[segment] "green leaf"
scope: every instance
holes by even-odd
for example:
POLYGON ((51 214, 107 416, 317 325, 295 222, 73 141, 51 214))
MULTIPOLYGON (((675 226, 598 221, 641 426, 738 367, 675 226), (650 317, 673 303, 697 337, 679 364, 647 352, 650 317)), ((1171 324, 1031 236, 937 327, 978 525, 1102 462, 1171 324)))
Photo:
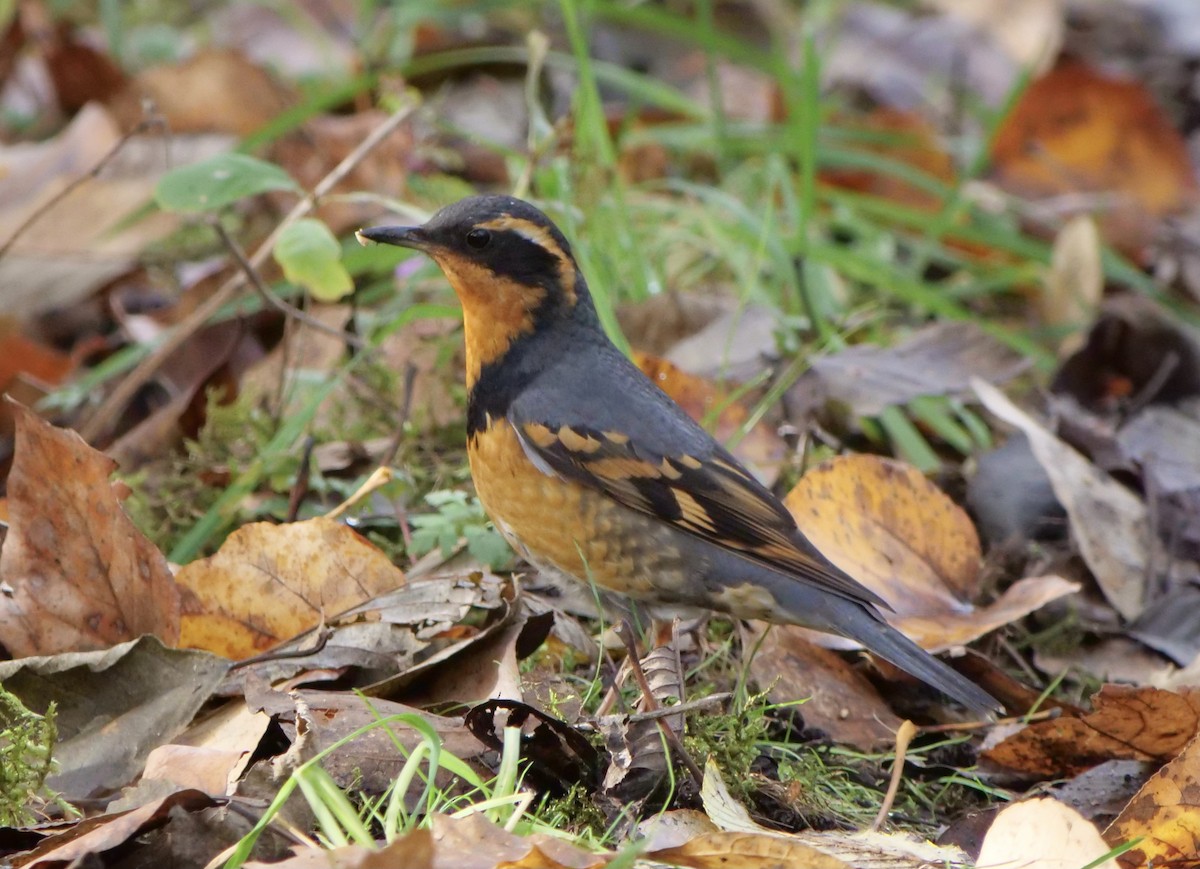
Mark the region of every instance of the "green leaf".
POLYGON ((174 169, 161 178, 155 189, 155 200, 162 209, 169 211, 195 213, 211 212, 225 207, 240 199, 273 190, 286 190, 299 191, 299 187, 287 172, 277 165, 238 153, 228 153, 174 169))
POLYGON ((317 299, 324 302, 336 301, 353 291, 353 281, 341 261, 341 247, 333 234, 322 221, 312 218, 305 218, 297 221, 282 232, 272 254, 283 270, 287 280, 305 288, 317 299))

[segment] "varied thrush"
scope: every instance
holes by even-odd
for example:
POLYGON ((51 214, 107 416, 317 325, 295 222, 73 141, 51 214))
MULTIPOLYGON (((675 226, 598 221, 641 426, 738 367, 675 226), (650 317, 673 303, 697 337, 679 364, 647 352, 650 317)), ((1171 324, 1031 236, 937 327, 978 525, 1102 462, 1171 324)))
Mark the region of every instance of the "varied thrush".
POLYGON ((499 530, 534 565, 625 595, 655 610, 704 607, 744 618, 799 625, 846 636, 981 714, 998 707, 991 696, 887 624, 877 608, 888 604, 826 559, 806 538, 782 503, 618 350, 603 330, 586 283, 564 235, 540 210, 519 198, 491 195, 466 198, 442 209, 421 227, 374 227, 359 232, 367 240, 418 249, 436 260, 464 307, 468 456, 478 496, 499 530))

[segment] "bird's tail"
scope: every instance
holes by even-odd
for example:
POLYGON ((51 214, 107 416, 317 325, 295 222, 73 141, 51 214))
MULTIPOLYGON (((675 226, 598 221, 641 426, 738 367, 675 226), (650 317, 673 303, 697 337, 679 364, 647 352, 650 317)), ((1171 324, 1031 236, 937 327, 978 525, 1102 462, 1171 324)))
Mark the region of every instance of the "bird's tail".
MULTIPOLYGON (((964 705, 973 712, 989 718, 1002 707, 993 697, 949 666, 927 652, 885 621, 873 604, 849 597, 770 569, 756 571, 756 580, 769 590, 782 611, 769 618, 773 621, 786 621, 843 636, 861 643, 864 647, 964 705)), ((829 565, 830 571, 837 571, 836 567, 829 565)))
POLYGON ((942 661, 927 652, 899 631, 876 616, 870 619, 860 618, 854 620, 852 625, 845 625, 839 632, 857 641, 874 653, 959 702, 975 713, 990 719, 1001 706, 992 696, 942 661))

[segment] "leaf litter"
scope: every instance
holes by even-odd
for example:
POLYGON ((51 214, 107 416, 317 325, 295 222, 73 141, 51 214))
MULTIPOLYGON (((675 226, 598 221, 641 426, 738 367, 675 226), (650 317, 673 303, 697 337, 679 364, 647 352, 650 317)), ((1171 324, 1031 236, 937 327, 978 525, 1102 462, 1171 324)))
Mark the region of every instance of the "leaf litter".
MULTIPOLYGON (((990 725, 975 784, 1016 797, 1025 783, 1133 761, 1146 781, 1135 797, 1110 786, 1112 824, 1103 833, 1051 800, 1027 800, 1000 814, 980 853, 835 830, 795 837, 797 814, 772 815, 765 787, 832 786, 787 780, 796 752, 827 750, 830 742, 879 752, 910 712, 936 728, 961 726, 898 675, 816 645, 797 631, 714 624, 685 630, 673 653, 651 648, 642 666, 651 695, 629 683, 612 689, 611 746, 597 746, 596 700, 617 680, 614 656, 570 611, 625 617, 610 601, 570 602, 539 578, 495 576, 473 564, 429 574, 446 556, 436 550, 415 563, 403 537, 427 490, 461 483, 451 450, 461 397, 452 377, 453 320, 418 319, 396 334, 429 341, 418 355, 391 348, 392 365, 420 367, 416 427, 407 416, 413 395, 384 397, 405 408, 399 432, 369 429, 370 408, 314 478, 330 500, 341 480, 420 431, 425 441, 398 463, 417 469, 381 498, 402 529, 389 540, 355 518, 241 524, 210 557, 173 570, 124 515, 110 460, 20 408, 15 458, 0 511, 6 522, 0 564, 0 642, 16 660, 0 663, 0 681, 37 711, 56 706, 58 770, 47 785, 91 814, 68 831, 47 827, 13 865, 51 865, 124 850, 171 854, 170 831, 199 842, 214 812, 225 817, 210 850, 233 844, 249 825, 228 808, 269 801, 283 780, 319 757, 337 785, 377 798, 428 745, 428 732, 482 782, 500 770, 513 733, 528 764, 523 783, 500 801, 597 788, 599 769, 614 756, 686 779, 650 705, 685 736, 705 717, 730 739, 738 715, 758 721, 751 765, 705 767, 701 793, 597 798, 605 829, 624 836, 638 813, 662 808, 678 840, 646 843, 643 858, 681 865, 866 865, 1010 859, 995 848, 1059 841, 1071 860, 1142 838, 1118 865, 1186 859, 1195 816, 1194 597, 1197 498, 1191 456, 1199 378, 1193 339, 1153 302, 1133 316, 1098 298, 1115 273, 1096 233, 1148 265, 1164 218, 1195 202, 1195 183, 1179 133, 1144 90, 1075 60, 1048 64, 1000 127, 989 175, 971 183, 968 207, 946 206, 943 191, 878 169, 888 159, 952 187, 961 180, 937 127, 910 104, 843 127, 904 144, 850 143, 872 168, 821 172, 821 185, 938 217, 948 242, 926 271, 1019 262, 969 235, 976 208, 998 189, 1042 200, 1014 207, 1031 232, 1058 240, 1028 313, 977 299, 998 328, 940 322, 880 349, 869 316, 837 308, 860 275, 842 278, 831 307, 851 346, 828 345, 781 414, 755 401, 783 392, 797 327, 759 299, 717 317, 711 332, 647 348, 685 365, 645 364, 784 492, 801 468, 842 449, 876 451, 875 418, 910 412, 943 470, 935 484, 911 466, 870 455, 814 462, 788 500, 820 547, 896 605, 896 624, 933 650, 985 649, 955 662, 1016 708, 1030 709, 1061 671, 1081 700, 1086 662, 1140 657, 1123 678, 1166 685, 1104 686, 1089 713, 1060 696, 1025 723, 990 725), (1024 432, 1071 532, 1024 549, 1012 565, 956 503, 961 459, 913 402, 946 401, 958 425, 972 427, 970 377, 985 407, 1024 432), (1048 354, 1064 354, 1045 424, 994 389, 1036 372, 1000 338, 1026 315, 1054 334, 1048 354), (1056 209, 1080 196, 1099 213, 1058 226, 1056 209), (1057 649, 1028 648, 1038 630, 1067 638, 1057 649), (746 674, 769 696, 747 706, 746 674), (702 696, 716 686, 733 688, 734 698, 702 696)), ((198 430, 188 415, 212 383, 255 391, 282 416, 303 411, 304 379, 331 376, 355 343, 329 333, 372 327, 356 304, 316 309, 329 351, 298 360, 294 334, 256 314, 232 314, 229 354, 271 354, 252 386, 244 357, 226 367, 208 333, 192 332, 200 364, 164 380, 169 396, 91 421, 133 469, 198 430)), ((355 153, 385 115, 359 106, 341 115, 316 113, 266 154, 305 188, 412 197, 427 206, 466 186, 444 167, 505 180, 511 165, 469 142, 402 122, 373 156, 355 153)), ((64 57, 98 71, 92 87, 131 131, 141 122, 140 94, 154 91, 188 159, 212 156, 199 131, 250 134, 303 95, 236 51, 212 51, 117 80, 119 97, 105 87, 104 57, 63 33, 55 57, 34 57, 62 73, 64 57), (235 80, 247 99, 212 101, 235 80)), ((425 811, 425 827, 392 833, 389 841, 283 854, 283 833, 272 832, 255 865, 597 866, 628 859, 614 838, 582 848, 547 835, 524 810, 425 811)), ((1047 46, 1009 21, 954 8, 918 23, 866 3, 838 24, 849 43, 901 23, 885 59, 901 71, 888 86, 929 76, 937 54, 904 53, 904 40, 970 21, 979 46, 1009 58, 988 68, 991 103, 1016 80, 1015 58, 1041 57, 1047 46)), ((648 53, 688 93, 714 97, 738 124, 769 125, 788 119, 789 98, 768 75, 686 49, 648 53)), ((672 124, 646 114, 613 135, 624 183, 720 171, 667 146, 672 124)), ((463 126, 483 136, 471 106, 521 104, 527 82, 501 72, 454 83, 463 126)), ((92 196, 112 213, 117 194, 147 196, 157 169, 126 191, 97 176, 67 200, 92 227, 92 196)), ((81 171, 101 155, 72 152, 86 123, 115 145, 111 118, 89 107, 54 147, 81 171)), ((336 233, 370 220, 377 203, 334 194, 316 213, 336 233)), ((910 755, 905 774, 925 785, 932 769, 968 770, 976 748, 964 743, 960 756, 910 755)), ((244 229, 274 222, 291 193, 236 203, 244 229)), ((93 294, 115 271, 74 273, 56 311, 93 294)), ((376 273, 349 264, 360 291, 397 292, 393 263, 376 273)), ((183 321, 210 289, 202 281, 180 305, 164 294, 164 325, 183 321)), ((510 148, 520 151, 531 110, 504 119, 510 148)), ((1057 45, 1062 9, 1044 3, 1039 33, 1057 45)), ((680 244, 676 239, 673 278, 707 267, 680 244)), ((413 43, 419 53, 462 37, 430 28, 413 43)), ((442 767, 432 780, 456 799, 472 789, 442 767)), ((113 296, 124 340, 137 339, 121 288, 113 296)), ((142 224, 148 234, 119 236, 136 253, 170 221, 142 224)), ((309 831, 314 819, 292 800, 286 814, 294 830, 309 831)), ((438 291, 419 281, 400 285, 419 306, 438 291)), ((438 526, 456 552, 473 527, 438 526)), ((412 808, 426 791, 418 776, 397 799, 412 808)), ((18 226, 31 214, 27 202, 0 215, 18 226)), ((87 251, 101 249, 94 233, 69 234, 87 251)), ((40 185, 46 196, 72 183, 63 174, 40 185)), ((26 300, 42 285, 15 271, 26 300)), ((217 485, 241 468, 206 468, 217 485)), ((705 276, 720 292, 731 279, 717 270, 705 276)), ((292 493, 301 506, 312 493, 295 478, 292 493)), ((80 96, 58 79, 64 107, 80 96)), ((749 756, 709 744, 714 758, 749 756)), ((737 275, 773 268, 768 256, 737 275)))

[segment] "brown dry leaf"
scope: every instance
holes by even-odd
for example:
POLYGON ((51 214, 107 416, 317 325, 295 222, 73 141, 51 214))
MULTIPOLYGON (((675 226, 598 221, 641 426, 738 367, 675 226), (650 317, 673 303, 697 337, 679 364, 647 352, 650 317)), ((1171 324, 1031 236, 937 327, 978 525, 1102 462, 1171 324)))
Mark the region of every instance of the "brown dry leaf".
POLYGON ((15 658, 103 648, 150 633, 170 645, 178 640, 180 625, 179 593, 163 555, 137 530, 122 508, 109 478, 116 467, 112 460, 91 448, 76 433, 54 427, 26 408, 12 403, 17 425, 14 461, 8 481, 9 530, 0 558, 0 577, 13 591, 0 597, 0 641, 15 658))
POLYGON ((160 148, 140 148, 141 139, 131 143, 97 178, 85 178, 118 143, 121 135, 111 114, 94 102, 84 107, 65 130, 51 140, 33 145, 0 146, 0 243, 6 243, 18 230, 26 229, 0 261, 0 313, 23 318, 56 308, 68 308, 108 281, 130 269, 146 245, 173 230, 179 219, 158 211, 117 232, 117 225, 150 200, 158 176, 167 168, 160 148), (66 193, 81 177, 84 181, 66 193))
MULTIPOLYGON (((1009 805, 997 815, 985 837, 976 864, 981 867, 1019 866, 1023 869, 1077 869, 1106 854, 1110 849, 1095 826, 1070 807, 1052 798, 1038 798, 1009 805)), ((1117 869, 1114 861, 1108 860, 1095 865, 1092 869, 1117 869)))
POLYGON ((1150 555, 1147 544, 1151 538, 1146 507, 1139 497, 1103 472, 1077 451, 1056 437, 989 384, 976 379, 972 384, 983 405, 993 414, 1024 432, 1035 456, 1049 477, 1056 497, 1067 512, 1073 538, 1083 558, 1109 603, 1127 620, 1137 619, 1144 606, 1146 568, 1150 555))
POLYGON ((268 862, 252 861, 245 864, 246 869, 398 869, 448 869, 451 864, 435 861, 435 850, 432 833, 427 829, 416 829, 378 849, 369 848, 361 845, 351 845, 327 850, 314 847, 281 861, 268 862))
POLYGON ((1050 267, 1045 275, 1042 290, 1036 297, 1037 308, 1043 324, 1063 332, 1059 347, 1060 356, 1070 353, 1082 346, 1084 331, 1097 315, 1104 288, 1101 241, 1096 223, 1090 215, 1077 215, 1067 222, 1059 232, 1054 242, 1050 267))
POLYGON ((1155 760, 1164 761, 1175 757, 1200 730, 1200 689, 1183 689, 1177 693, 1149 687, 1136 688, 1106 684, 1094 698, 1095 711, 1081 718, 1064 717, 1030 724, 983 753, 987 760, 1042 779, 1074 775, 1109 759, 1155 760))
MULTIPOLYGON (((610 761, 601 782, 601 790, 623 804, 647 797, 668 778, 671 767, 671 749, 664 740, 660 722, 677 734, 685 732, 686 724, 683 713, 673 713, 657 720, 630 721, 625 715, 604 715, 597 724, 610 754, 610 761)), ((651 696, 643 693, 638 701, 637 712, 646 712, 653 708, 663 709, 677 706, 685 700, 685 675, 676 642, 668 640, 650 651, 640 661, 651 696)), ((623 675, 632 671, 627 663, 622 669, 623 675)))
MULTIPOLYGON (((725 442, 745 424, 749 415, 746 407, 738 401, 730 401, 726 390, 703 378, 688 374, 664 359, 634 351, 633 360, 653 382, 684 409, 693 419, 703 422, 713 413, 719 411, 711 431, 718 441, 725 442)), ((773 479, 786 452, 786 445, 775 429, 759 421, 732 450, 733 454, 761 477, 773 479)))
POLYGON ((186 591, 179 642, 182 647, 205 649, 232 659, 249 657, 320 624, 322 620, 405 583, 404 574, 380 551, 348 527, 323 517, 285 525, 254 523, 234 531, 214 556, 185 565, 177 576, 178 585, 186 591))
MULTIPOLYGON (((42 399, 50 389, 62 383, 77 365, 75 359, 47 345, 21 335, 17 321, 13 317, 0 315, 0 394, 27 406, 32 406, 42 399)), ((14 421, 8 404, 0 402, 0 439, 8 439, 12 436, 14 421)))
POLYGON ((843 869, 849 864, 798 841, 778 836, 766 834, 727 832, 714 832, 700 835, 680 846, 649 852, 646 856, 655 860, 696 869, 724 869, 733 865, 741 869, 773 869, 784 866, 802 866, 806 869, 843 869))
POLYGON ((108 649, 0 662, 0 682, 29 708, 41 714, 55 704, 58 739, 53 754, 58 768, 47 784, 70 800, 85 798, 125 786, 141 771, 151 750, 181 733, 226 675, 230 663, 206 653, 166 648, 154 638, 144 637, 108 649))
POLYGON ((133 128, 145 117, 144 106, 148 99, 174 135, 186 133, 226 133, 241 137, 256 131, 295 102, 295 96, 289 88, 237 51, 209 49, 202 51, 183 63, 170 63, 144 70, 109 101, 112 111, 125 130, 133 128))
POLYGON ((923 647, 938 651, 959 646, 1034 610, 1053 599, 1075 591, 1077 586, 1056 576, 1026 578, 1008 589, 994 604, 976 608, 969 602, 976 596, 982 555, 977 532, 964 511, 913 467, 897 461, 864 454, 838 456, 809 471, 784 500, 803 532, 830 560, 889 602, 896 610, 889 620, 923 647))
MULTIPOLYGON (((721 777, 718 767, 710 757, 705 769, 702 796, 705 812, 723 832, 759 835, 796 842, 836 861, 831 864, 817 864, 823 866, 884 866, 896 869, 920 869, 933 865, 959 865, 965 861, 965 854, 956 847, 940 846, 902 834, 832 832, 828 833, 808 831, 795 834, 782 833, 763 826, 752 819, 745 807, 733 798, 721 777)), ((740 862, 725 864, 740 866, 740 862)))
MULTIPOLYGON (((497 698, 523 700, 517 648, 522 646, 524 633, 534 620, 517 615, 514 606, 495 623, 463 643, 458 643, 423 661, 397 678, 370 688, 420 706, 436 706, 440 704, 469 704, 497 698)), ((532 647, 540 645, 540 639, 532 647)))
POLYGON ((1161 769, 1149 780, 1104 833, 1105 840, 1114 847, 1140 836, 1142 840, 1136 847, 1117 858, 1116 862, 1124 869, 1146 866, 1178 866, 1195 865, 1200 837, 1200 735, 1192 739, 1180 754, 1161 769))
POLYGON ((13 857, 11 865, 17 869, 36 869, 74 865, 92 865, 84 863, 77 864, 71 863, 90 854, 100 854, 123 845, 153 829, 168 823, 170 814, 176 808, 192 813, 215 805, 210 796, 194 790, 183 790, 158 799, 130 811, 94 817, 80 822, 64 832, 45 838, 33 851, 13 857))
POLYGON ((158 779, 171 782, 180 787, 193 788, 215 797, 231 794, 235 784, 247 768, 271 721, 271 717, 263 712, 251 710, 245 701, 234 700, 190 728, 172 743, 156 747, 147 758, 141 780, 158 779))
MULTIPOLYGON (((261 705, 291 738, 302 733, 308 757, 328 750, 321 764, 340 787, 352 787, 364 793, 381 794, 399 776, 411 752, 425 741, 423 734, 405 721, 389 721, 387 727, 375 727, 344 744, 341 740, 366 726, 392 716, 411 715, 421 719, 438 734, 441 748, 457 757, 486 779, 490 774, 481 757, 488 749, 468 729, 462 718, 441 716, 379 698, 367 698, 348 692, 302 690, 287 691, 265 691, 246 702, 253 708, 261 705), (405 748, 403 752, 397 749, 397 742, 405 748)), ((438 786, 461 793, 469 786, 443 770, 438 773, 438 786)), ((414 800, 420 793, 425 783, 418 778, 411 786, 414 800)))
POLYGON ((611 856, 586 852, 563 840, 540 834, 523 837, 506 831, 476 812, 461 818, 438 814, 431 816, 431 828, 436 849, 435 866, 459 869, 567 869, 591 869, 605 865, 611 856))
POLYGON ((892 406, 900 405, 921 396, 942 395, 969 397, 971 377, 979 377, 989 382, 1002 383, 1012 379, 1028 368, 1028 360, 987 333, 976 324, 965 322, 940 322, 918 330, 896 345, 885 348, 863 344, 812 359, 810 371, 801 380, 799 387, 808 379, 818 379, 824 398, 847 406, 856 415, 873 416, 892 406))
POLYGON ((1067 60, 1031 84, 996 134, 992 155, 995 180, 1010 193, 1029 198, 1046 198, 1066 194, 1096 194, 1100 200, 1087 210, 1099 211, 1102 231, 1107 242, 1138 258, 1162 218, 1187 209, 1197 201, 1198 184, 1183 139, 1143 84, 1104 76, 1077 61, 1067 60))
POLYGON ((76 28, 64 21, 60 21, 52 34, 46 34, 41 41, 44 48, 46 69, 53 83, 60 108, 68 115, 73 115, 89 102, 107 100, 125 84, 126 76, 114 60, 79 38, 76 28))
MULTIPOLYGON (((331 197, 320 204, 313 215, 326 223, 336 235, 360 226, 379 216, 382 209, 377 202, 336 201, 337 195, 367 190, 374 196, 398 199, 404 197, 414 139, 411 125, 406 124, 391 133, 363 159, 357 162, 347 176, 334 186, 331 197)), ((314 187, 375 129, 387 119, 387 113, 379 110, 366 110, 347 115, 323 115, 312 118, 296 131, 282 138, 274 145, 270 156, 306 189, 314 187)))
MULTIPOLYGON (((807 698, 799 710, 807 726, 824 731, 836 743, 854 746, 864 751, 874 751, 891 744, 901 723, 865 677, 837 653, 812 643, 804 633, 789 626, 775 626, 768 630, 750 664, 750 672, 772 702, 783 703, 807 698)), ((744 644, 744 648, 756 648, 751 638, 744 644)))
POLYGON ((142 780, 160 780, 181 788, 195 789, 215 798, 223 797, 231 792, 230 772, 247 756, 245 752, 229 749, 215 749, 167 744, 154 749, 147 758, 142 780))

